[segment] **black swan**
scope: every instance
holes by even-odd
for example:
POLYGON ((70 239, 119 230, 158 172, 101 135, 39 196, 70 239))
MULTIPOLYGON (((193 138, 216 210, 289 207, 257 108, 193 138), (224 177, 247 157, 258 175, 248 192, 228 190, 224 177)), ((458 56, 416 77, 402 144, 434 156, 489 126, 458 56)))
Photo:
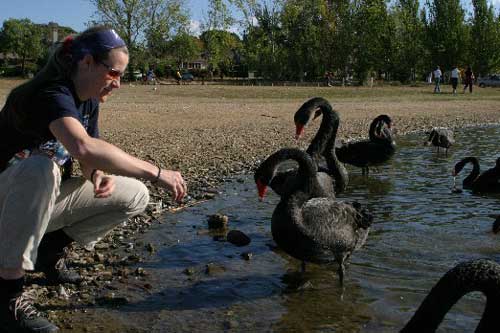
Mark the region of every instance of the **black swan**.
POLYGON ((293 186, 287 188, 287 192, 282 194, 281 199, 273 213, 271 227, 272 235, 278 246, 290 255, 302 261, 302 269, 305 270, 305 262, 322 263, 330 263, 335 261, 339 264, 338 273, 342 285, 343 283, 345 268, 344 263, 354 251, 358 249, 365 243, 373 217, 363 209, 359 203, 350 204, 336 200, 331 196, 323 194, 317 179, 317 166, 308 154, 298 149, 292 148, 284 148, 273 154, 259 166, 254 175, 260 198, 264 196, 266 187, 271 181, 279 164, 290 159, 297 161, 299 165, 293 186))
POLYGON ((442 127, 433 127, 427 140, 424 144, 428 146, 432 144, 433 146, 437 147, 437 151, 439 154, 439 149, 440 147, 445 149, 446 156, 449 148, 455 143, 453 131, 450 129, 442 127))
MULTIPOLYGON (((325 99, 317 97, 309 100, 302 105, 296 113, 294 117, 297 128, 297 138, 303 133, 303 126, 299 129, 298 121, 305 124, 314 113, 314 118, 323 114, 321 124, 319 129, 308 148, 307 153, 312 157, 314 161, 318 162, 323 154, 326 155, 328 167, 323 169, 318 172, 317 177, 321 179, 320 184, 323 185, 325 191, 330 191, 330 185, 325 183, 328 179, 331 180, 330 175, 334 176, 335 184, 335 192, 339 192, 345 189, 348 181, 347 171, 344 166, 339 163, 334 153, 330 153, 324 154, 325 149, 329 144, 329 140, 335 139, 339 125, 339 116, 337 112, 332 109, 330 104, 325 99)), ((289 170, 277 172, 269 185, 280 197, 286 191, 288 187, 293 186, 294 179, 297 175, 297 169, 291 169, 289 170)), ((334 196, 334 192, 330 194, 334 196)))
POLYGON ((452 175, 456 177, 467 163, 472 163, 473 167, 471 172, 463 181, 463 188, 472 190, 473 192, 488 193, 496 193, 500 192, 500 158, 497 158, 495 166, 480 174, 480 167, 477 158, 473 157, 467 157, 456 163, 452 171, 452 175))
POLYGON ((401 331, 402 333, 419 332, 435 332, 437 328, 451 307, 464 295, 470 292, 479 291, 483 293, 487 298, 484 312, 475 332, 498 332, 500 328, 497 319, 500 312, 500 265, 490 260, 482 259, 478 259, 465 262, 459 264, 446 273, 431 290, 411 319, 401 331))
POLYGON ((369 174, 369 167, 381 165, 389 160, 394 155, 396 148, 395 142, 393 138, 392 129, 393 124, 391 118, 387 115, 380 115, 373 120, 370 126, 369 133, 369 139, 355 142, 350 142, 335 149, 338 160, 344 163, 350 164, 354 166, 362 168, 362 174, 369 174))
POLYGON ((296 138, 300 138, 304 134, 304 129, 311 120, 316 118, 321 114, 323 115, 321 124, 315 137, 314 137, 306 151, 319 166, 319 171, 327 173, 334 178, 335 184, 334 186, 336 194, 345 191, 348 183, 348 173, 344 165, 338 161, 334 148, 340 120, 339 114, 333 109, 331 105, 326 99, 319 97, 315 97, 304 103, 297 111, 294 116, 294 120, 296 127, 296 138), (326 167, 320 165, 321 157, 325 157, 326 167))

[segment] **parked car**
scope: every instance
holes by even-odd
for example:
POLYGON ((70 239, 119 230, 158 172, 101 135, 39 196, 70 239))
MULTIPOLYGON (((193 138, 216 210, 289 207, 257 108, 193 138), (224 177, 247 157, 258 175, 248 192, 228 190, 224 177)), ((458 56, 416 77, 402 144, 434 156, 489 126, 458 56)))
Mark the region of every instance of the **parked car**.
POLYGON ((128 81, 138 81, 142 80, 142 76, 143 76, 141 71, 140 70, 136 70, 131 73, 128 72, 128 70, 125 74, 125 79, 128 81))
POLYGON ((494 74, 481 78, 478 79, 478 83, 479 87, 488 87, 486 86, 495 87, 500 87, 500 74, 494 74))
POLYGON ((190 82, 194 80, 194 78, 193 74, 192 74, 188 72, 184 72, 186 73, 182 73, 181 79, 186 82, 190 82))

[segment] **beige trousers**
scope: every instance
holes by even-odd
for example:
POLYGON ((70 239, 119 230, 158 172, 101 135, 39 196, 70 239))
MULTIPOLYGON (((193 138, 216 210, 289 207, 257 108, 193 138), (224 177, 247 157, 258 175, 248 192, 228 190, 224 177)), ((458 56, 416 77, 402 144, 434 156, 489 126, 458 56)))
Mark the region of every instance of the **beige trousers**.
POLYGON ((70 237, 83 245, 91 245, 103 237, 117 225, 144 211, 149 201, 149 193, 147 187, 136 179, 118 176, 113 176, 115 181, 115 190, 109 198, 95 198, 93 184, 82 178, 73 178, 62 182, 59 167, 47 157, 34 155, 11 166, 0 174, 0 268, 33 270, 36 261, 38 245, 45 233, 61 229, 70 237))

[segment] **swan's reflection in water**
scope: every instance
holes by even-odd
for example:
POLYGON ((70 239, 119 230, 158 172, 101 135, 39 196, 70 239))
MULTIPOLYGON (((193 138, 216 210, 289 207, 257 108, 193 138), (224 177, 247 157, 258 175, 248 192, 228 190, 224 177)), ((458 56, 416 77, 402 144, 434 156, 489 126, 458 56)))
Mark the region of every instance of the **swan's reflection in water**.
POLYGON ((354 191, 359 192, 365 192, 368 196, 373 195, 384 195, 389 193, 393 190, 394 186, 392 180, 382 173, 384 169, 380 167, 378 172, 372 172, 371 176, 366 176, 358 174, 350 174, 350 182, 349 187, 344 196, 348 198, 350 193, 354 191))
POLYGON ((306 271, 303 275, 294 269, 301 265, 291 267, 283 277, 283 281, 286 286, 281 303, 287 310, 276 324, 271 325, 274 332, 288 332, 292 331, 301 332, 313 331, 326 332, 358 332, 373 318, 373 311, 367 303, 365 293, 356 280, 350 277, 348 268, 344 291, 340 286, 334 267, 322 266, 309 264, 306 271), (303 287, 297 291, 296 286, 303 287), (308 285, 303 286, 306 280, 308 285))

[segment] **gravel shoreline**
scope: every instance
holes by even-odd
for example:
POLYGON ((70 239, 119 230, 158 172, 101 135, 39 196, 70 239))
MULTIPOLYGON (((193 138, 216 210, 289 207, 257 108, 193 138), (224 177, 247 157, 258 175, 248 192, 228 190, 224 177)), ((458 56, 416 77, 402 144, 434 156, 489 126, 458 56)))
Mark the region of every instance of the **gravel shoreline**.
MULTIPOLYGON (((126 304, 134 299, 134 292, 127 294, 120 292, 124 284, 135 286, 138 295, 151 289, 147 271, 140 267, 141 261, 156 250, 152 244, 144 244, 137 240, 160 216, 216 197, 218 188, 226 179, 242 173, 250 173, 257 164, 269 154, 285 146, 297 146, 294 137, 293 112, 310 97, 323 96, 331 102, 342 118, 338 139, 347 140, 367 137, 369 123, 376 116, 385 112, 393 118, 398 136, 417 131, 425 132, 435 125, 458 129, 462 127, 500 123, 500 91, 477 89, 474 94, 433 96, 430 87, 348 88, 316 88, 181 86, 160 86, 155 90, 150 86, 124 85, 101 109, 101 136, 129 153, 167 168, 180 170, 188 183, 189 195, 181 205, 172 204, 166 191, 147 184, 151 193, 151 203, 145 213, 128 221, 113 231, 90 252, 76 245, 70 255, 72 268, 77 269, 85 279, 81 286, 47 286, 39 273, 29 274, 30 286, 40 295, 38 305, 49 313, 49 317, 66 331, 87 331, 77 318, 79 313, 95 306, 112 306, 126 304), (348 97, 342 96, 342 90, 347 93, 348 97)), ((320 125, 318 120, 306 130, 306 138, 297 144, 304 149, 320 125)), ((14 85, 19 82, 0 80, 0 103, 14 85)), ((111 331, 127 331, 114 327, 111 331)))

